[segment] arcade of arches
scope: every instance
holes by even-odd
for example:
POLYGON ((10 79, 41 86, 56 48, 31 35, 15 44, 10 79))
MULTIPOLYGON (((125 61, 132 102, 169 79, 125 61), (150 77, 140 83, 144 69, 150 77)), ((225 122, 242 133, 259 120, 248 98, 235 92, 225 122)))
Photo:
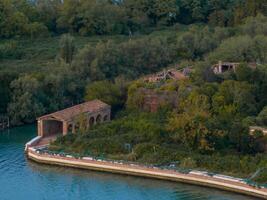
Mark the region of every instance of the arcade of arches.
POLYGON ((43 116, 38 119, 38 135, 42 137, 49 137, 59 135, 65 135, 68 133, 75 133, 79 129, 81 125, 81 121, 76 119, 80 116, 83 115, 83 126, 86 126, 86 128, 89 128, 96 124, 110 121, 111 107, 103 102, 99 100, 94 100, 88 102, 71 107, 60 111, 43 116))

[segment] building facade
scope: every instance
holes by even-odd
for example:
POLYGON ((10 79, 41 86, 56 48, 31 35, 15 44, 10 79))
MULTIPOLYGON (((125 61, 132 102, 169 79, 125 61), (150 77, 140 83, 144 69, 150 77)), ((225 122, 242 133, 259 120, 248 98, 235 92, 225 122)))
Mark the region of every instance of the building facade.
POLYGON ((110 121, 111 110, 111 106, 99 100, 92 100, 94 101, 89 101, 57 112, 42 116, 37 119, 38 123, 38 136, 44 137, 48 137, 58 135, 65 135, 69 133, 74 133, 78 131, 83 125, 83 128, 89 128, 96 124, 110 121))

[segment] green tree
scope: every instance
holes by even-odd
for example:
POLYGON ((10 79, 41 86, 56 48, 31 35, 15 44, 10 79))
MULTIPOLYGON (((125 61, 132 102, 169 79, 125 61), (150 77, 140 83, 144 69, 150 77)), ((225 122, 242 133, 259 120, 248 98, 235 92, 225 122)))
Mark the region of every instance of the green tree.
POLYGON ((17 76, 17 74, 16 73, 6 72, 0 72, 0 97, 1 95, 0 102, 0 113, 6 113, 7 111, 7 106, 11 99, 11 93, 10 84, 17 76))
POLYGON ((71 64, 74 56, 75 48, 74 39, 71 35, 67 34, 63 35, 62 34, 60 41, 60 51, 59 55, 60 57, 65 63, 70 64, 71 64))
POLYGON ((208 57, 209 61, 213 63, 218 61, 219 60, 242 62, 257 62, 255 61, 261 62, 265 62, 266 60, 266 49, 267 41, 265 36, 258 36, 254 38, 248 37, 250 36, 244 35, 246 36, 240 36, 232 37, 223 41, 220 45, 214 52, 210 53, 208 57))
POLYGON ((253 72, 252 70, 247 64, 243 63, 244 64, 240 64, 237 68, 235 74, 238 81, 248 81, 248 83, 251 79, 251 77, 253 72))
POLYGON ((255 96, 253 92, 253 86, 245 82, 241 82, 229 80, 223 82, 219 87, 219 89, 212 98, 212 105, 213 111, 216 115, 220 127, 224 129, 228 129, 232 126, 231 122, 234 122, 237 118, 238 120, 241 116, 245 117, 249 115, 254 115, 257 110, 257 105, 255 100, 255 96))
POLYGON ((64 2, 59 8, 59 16, 57 19, 57 28, 63 30, 63 31, 67 31, 71 33, 76 32, 78 32, 80 28, 80 23, 81 19, 79 16, 79 10, 78 10, 81 4, 82 3, 78 0, 64 0, 64 2))
POLYGON ((39 116, 45 112, 45 108, 42 104, 41 98, 42 100, 42 95, 40 91, 41 87, 41 86, 37 79, 29 75, 25 75, 25 76, 20 77, 12 82, 11 85, 12 93, 12 97, 11 101, 8 106, 8 113, 10 117, 11 115, 11 123, 15 125, 23 123, 28 123, 32 122, 36 119, 35 118, 39 116))
POLYGON ((256 120, 258 124, 263 126, 267 126, 267 107, 266 105, 258 115, 256 119, 256 120))
POLYGON ((86 93, 85 100, 88 100, 99 99, 112 106, 113 109, 117 110, 119 108, 123 108, 121 107, 125 104, 127 91, 126 86, 127 88, 127 83, 122 79, 117 79, 114 83, 110 81, 99 81, 88 85, 86 89, 86 93))
POLYGON ((47 28, 50 32, 53 32, 56 33, 60 31, 57 28, 57 19, 58 19, 60 15, 59 14, 62 2, 61 0, 36 0, 35 2, 36 10, 38 13, 38 21, 43 23, 47 28))
POLYGON ((34 34, 40 36, 38 35, 43 35, 47 28, 44 26, 42 22, 38 22, 37 20, 38 16, 38 13, 35 7, 27 1, 25 0, 17 1, 19 0, 1 0, 0 3, 0 37, 6 38, 15 37, 32 36, 34 32, 34 34))
POLYGON ((210 27, 200 28, 202 27, 193 26, 190 30, 178 38, 177 45, 178 50, 181 57, 191 59, 196 59, 201 58, 204 54, 209 52, 214 49, 217 45, 217 41, 215 40, 214 35, 209 28, 210 27))
POLYGON ((207 96, 202 94, 198 94, 195 90, 189 94, 189 96, 184 99, 180 99, 179 107, 180 111, 176 114, 175 112, 170 118, 168 124, 168 128, 172 133, 172 138, 176 141, 178 141, 192 149, 197 150, 204 151, 208 151, 213 150, 214 146, 208 139, 212 137, 211 135, 213 134, 216 135, 215 131, 211 133, 207 125, 208 118, 211 116, 209 111, 210 107, 209 101, 207 96))

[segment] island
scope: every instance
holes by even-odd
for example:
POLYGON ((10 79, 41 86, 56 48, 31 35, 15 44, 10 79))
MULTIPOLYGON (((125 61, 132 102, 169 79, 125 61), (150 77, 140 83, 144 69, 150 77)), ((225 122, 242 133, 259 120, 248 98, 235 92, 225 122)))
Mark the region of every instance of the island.
MULTIPOLYGON (((156 187, 131 187, 113 190, 114 182, 106 187, 116 195, 105 195, 99 199, 110 199, 127 194, 130 200, 135 199, 145 200, 133 190, 150 193, 149 200, 157 191, 161 199, 173 199, 172 194, 183 196, 183 192, 175 193, 175 186, 183 191, 183 186, 190 188, 190 200, 192 195, 198 198, 217 198, 243 194, 266 199, 267 174, 267 0, 92 0, 0 0, 0 173, 4 175, 0 182, 3 191, 0 195, 3 199, 25 199, 29 196, 38 199, 48 199, 59 198, 62 193, 75 199, 93 199, 91 191, 97 193, 95 189, 87 187, 92 175, 116 177, 116 175, 95 172, 99 171, 117 173, 123 183, 130 174, 131 183, 143 179, 139 177, 154 178, 156 187), (82 180, 77 184, 65 184, 64 179, 76 174, 58 172, 54 167, 42 164, 60 165, 63 172, 77 171, 81 176, 70 180, 82 180), (51 178, 41 169, 46 168, 51 171, 60 188, 56 191, 51 189, 51 178), (202 189, 193 185, 217 188, 221 190, 209 188, 199 196, 192 194, 202 189), (25 187, 29 182, 24 178, 32 175, 32 191, 25 187), (170 197, 165 197, 159 188, 168 185, 166 190, 170 197), (67 167, 87 169, 78 171, 67 167), (39 179, 38 174, 44 175, 45 179, 39 179), (79 194, 73 187, 81 188, 79 194), (39 187, 44 184, 47 188, 39 187)), ((98 190, 104 190, 106 182, 102 182, 98 190)))

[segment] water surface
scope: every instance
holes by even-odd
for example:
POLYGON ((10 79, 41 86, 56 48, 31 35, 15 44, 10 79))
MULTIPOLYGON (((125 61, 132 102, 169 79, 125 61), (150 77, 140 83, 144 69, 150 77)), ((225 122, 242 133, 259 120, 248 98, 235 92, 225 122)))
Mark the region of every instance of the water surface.
POLYGON ((25 143, 35 136, 36 132, 35 126, 24 126, 5 131, 0 132, 0 200, 77 200, 167 200, 255 200, 255 199, 244 196, 234 194, 213 189, 172 182, 149 179, 105 173, 44 165, 37 164, 26 159, 23 151, 25 143))

